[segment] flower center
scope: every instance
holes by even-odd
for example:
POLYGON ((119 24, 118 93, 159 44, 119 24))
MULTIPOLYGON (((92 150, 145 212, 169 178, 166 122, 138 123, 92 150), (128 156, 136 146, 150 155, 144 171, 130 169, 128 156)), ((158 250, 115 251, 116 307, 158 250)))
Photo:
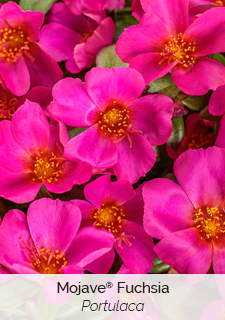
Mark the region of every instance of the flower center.
POLYGON ((118 239, 119 241, 118 245, 122 250, 122 242, 124 242, 128 247, 132 247, 130 242, 127 238, 131 237, 135 239, 136 238, 131 235, 126 235, 125 232, 121 232, 122 224, 121 225, 122 220, 125 216, 125 215, 122 208, 119 208, 113 205, 108 205, 102 204, 100 210, 95 210, 93 214, 93 218, 95 222, 95 226, 101 228, 105 229, 113 233, 114 237, 117 236, 119 237, 115 238, 115 243, 118 239))
POLYGON ((7 61, 14 62, 18 59, 24 50, 29 50, 28 43, 29 45, 29 38, 20 27, 15 27, 17 28, 5 28, 0 30, 0 56, 6 59, 7 61))
POLYGON ((100 130, 102 130, 103 133, 108 136, 119 137, 123 136, 124 132, 126 132, 129 124, 129 110, 126 109, 117 104, 115 100, 112 107, 111 106, 105 110, 106 111, 100 113, 100 116, 98 121, 100 130))
POLYGON ((121 227, 121 219, 125 216, 122 208, 119 208, 113 205, 108 206, 104 204, 102 204, 100 210, 95 210, 93 217, 96 222, 95 225, 98 227, 106 229, 114 234, 118 234, 121 227))
POLYGON ((208 207, 202 211, 202 209, 199 209, 195 214, 196 218, 195 223, 201 234, 201 239, 209 239, 214 238, 218 239, 219 237, 225 233, 225 224, 224 219, 225 209, 220 210, 216 207, 212 207, 210 208, 208 207))
POLYGON ((63 165, 65 161, 65 159, 61 157, 57 158, 55 154, 51 151, 51 155, 47 154, 44 153, 44 151, 40 151, 41 156, 36 156, 32 164, 31 168, 32 176, 32 180, 37 183, 41 183, 43 181, 50 183, 54 182, 58 182, 58 181, 62 174, 62 169, 67 167, 63 165))
POLYGON ((17 102, 17 98, 15 98, 15 97, 9 100, 5 95, 1 100, 0 98, 0 121, 3 120, 11 120, 12 118, 12 116, 18 108, 19 106, 17 102))
POLYGON ((85 43, 90 36, 92 36, 92 35, 94 31, 90 31, 89 33, 85 33, 84 32, 83 37, 80 41, 80 43, 85 43))
POLYGON ((218 6, 224 6, 224 2, 220 0, 217 0, 216 3, 218 6))
POLYGON ((187 144, 187 149, 192 149, 196 150, 202 148, 206 149, 207 148, 211 146, 212 146, 212 142, 213 138, 211 134, 206 135, 200 134, 194 134, 188 139, 187 144))
POLYGON ((59 274, 61 273, 61 269, 66 266, 68 262, 66 260, 64 252, 60 255, 58 250, 54 250, 56 251, 52 253, 50 249, 43 248, 39 248, 38 245, 40 244, 34 245, 32 241, 31 242, 31 246, 27 245, 23 239, 20 240, 24 243, 24 248, 20 248, 18 247, 19 250, 26 252, 28 252, 32 261, 30 264, 36 271, 42 274, 59 274))
POLYGON ((183 67, 188 67, 194 64, 194 59, 192 55, 196 48, 195 47, 195 42, 191 43, 192 42, 187 42, 182 39, 183 35, 182 33, 179 33, 176 39, 173 35, 170 36, 170 40, 169 42, 165 44, 165 48, 163 50, 160 54, 164 58, 160 61, 159 65, 163 62, 168 59, 168 64, 169 64, 175 61, 182 64, 183 67))

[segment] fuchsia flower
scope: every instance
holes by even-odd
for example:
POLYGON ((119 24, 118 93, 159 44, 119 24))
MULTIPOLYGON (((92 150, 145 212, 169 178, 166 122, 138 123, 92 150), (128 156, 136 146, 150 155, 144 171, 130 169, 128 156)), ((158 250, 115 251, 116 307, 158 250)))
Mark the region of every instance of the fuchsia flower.
POLYGON ((0 195, 5 198, 19 203, 28 202, 34 199, 43 183, 50 192, 61 193, 70 190, 75 183, 83 183, 90 179, 92 172, 91 166, 86 163, 75 163, 67 160, 63 155, 64 147, 68 140, 68 135, 66 129, 63 124, 54 122, 49 123, 41 107, 37 104, 27 100, 25 104, 18 109, 14 114, 11 121, 7 120, 0 122, 0 195))
POLYGON ((0 10, 0 72, 4 80, 6 87, 14 94, 19 96, 25 94, 31 86, 32 87, 40 85, 44 86, 51 87, 62 78, 62 71, 54 60, 47 54, 43 50, 35 41, 37 41, 39 37, 39 30, 44 20, 44 15, 40 12, 33 12, 29 11, 25 12, 16 4, 10 1, 2 6, 0 10))
POLYGON ((18 210, 12 210, 7 213, 3 220, 0 230, 0 263, 12 273, 28 273, 26 274, 39 273, 55 274, 62 273, 66 274, 75 273, 83 273, 85 266, 103 255, 111 249, 113 244, 114 239, 110 233, 104 230, 97 230, 93 227, 86 227, 78 231, 80 225, 81 217, 80 211, 78 207, 72 203, 44 198, 32 203, 28 210, 27 216, 22 212, 18 210))
POLYGON ((225 191, 224 177, 225 165, 225 150, 221 148, 212 147, 207 149, 192 150, 188 150, 182 154, 175 162, 174 167, 174 172, 180 185, 166 179, 155 179, 147 183, 143 188, 143 195, 145 204, 144 227, 147 233, 156 238, 162 239, 155 247, 155 251, 164 263, 168 264, 179 273, 207 273, 212 264, 214 273, 225 273, 225 265, 224 261, 225 251, 225 197, 224 199, 225 191))
MULTIPOLYGON (((211 6, 211 8, 216 6, 217 7, 221 7, 225 6, 225 0, 189 0, 190 2, 190 8, 191 8, 199 6, 203 6, 207 5, 211 6)), ((207 8, 209 7, 207 6, 206 6, 207 8)))
POLYGON ((89 129, 70 140, 65 147, 65 156, 74 161, 78 159, 91 163, 92 166, 100 168, 110 168, 112 167, 118 179, 126 179, 133 183, 138 180, 140 176, 145 175, 152 167, 155 161, 156 154, 151 145, 157 145, 162 144, 167 141, 172 131, 171 119, 173 112, 173 103, 171 99, 163 95, 150 95, 139 98, 145 86, 142 76, 135 70, 126 67, 107 69, 99 67, 100 68, 94 68, 86 74, 84 83, 79 79, 66 78, 56 84, 53 90, 54 103, 50 105, 49 109, 54 115, 59 120, 70 126, 83 127, 89 127, 89 129))
POLYGON ((205 149, 212 146, 213 142, 213 132, 209 132, 210 127, 213 127, 213 122, 207 121, 200 117, 198 113, 196 113, 188 116, 185 123, 185 134, 183 139, 177 151, 176 152, 171 149, 167 144, 166 148, 167 152, 170 157, 175 160, 180 154, 189 149, 198 149, 203 148, 205 149))
POLYGON ((29 92, 22 97, 19 97, 13 94, 9 89, 5 88, 0 84, 0 121, 5 120, 11 120, 12 116, 15 112, 26 100, 27 99, 30 101, 39 103, 43 110, 46 110, 52 100, 52 93, 51 95, 52 90, 50 88, 44 87, 36 87, 32 88, 29 92))
POLYGON ((188 0, 175 0, 171 6, 171 1, 167 0, 162 2, 155 0, 142 0, 141 3, 145 13, 139 25, 132 26, 125 30, 120 37, 116 46, 116 51, 120 58, 125 62, 130 63, 130 67, 135 69, 143 75, 146 84, 166 74, 171 70, 172 79, 179 88, 186 93, 192 95, 199 95, 204 94, 210 89, 215 89, 224 83, 225 73, 225 67, 217 61, 206 57, 207 55, 225 51, 225 8, 214 8, 209 10, 203 14, 188 27, 188 0))
POLYGON ((123 8, 125 4, 125 0, 94 0, 96 1, 90 0, 63 0, 72 12, 76 15, 84 14, 88 11, 99 11, 107 9, 113 10, 111 9, 119 9, 123 8))
MULTIPOLYGON (((157 257, 153 249, 154 245, 151 237, 147 235, 142 227, 143 209, 142 186, 137 189, 136 194, 131 185, 128 181, 124 181, 110 182, 110 176, 103 176, 88 184, 84 189, 84 193, 89 202, 80 200, 73 200, 72 203, 75 203, 80 208, 82 215, 82 226, 92 225, 94 224, 97 230, 105 229, 111 232, 115 238, 114 247, 117 252, 121 257, 126 266, 134 273, 145 273, 149 272, 153 265, 152 261, 157 257)), ((114 256, 113 251, 100 259, 101 263, 97 259, 94 265, 88 266, 88 270, 93 271, 94 269, 98 273, 107 272, 114 260, 114 256)))
POLYGON ((102 48, 111 44, 113 40, 115 25, 111 18, 108 17, 102 20, 99 24, 95 21, 82 15, 76 16, 71 13, 64 3, 56 3, 52 8, 49 17, 49 23, 42 28, 40 35, 40 44, 48 54, 49 54, 57 61, 62 61, 67 60, 66 67, 70 72, 77 73, 89 66, 94 62, 97 54, 102 48))

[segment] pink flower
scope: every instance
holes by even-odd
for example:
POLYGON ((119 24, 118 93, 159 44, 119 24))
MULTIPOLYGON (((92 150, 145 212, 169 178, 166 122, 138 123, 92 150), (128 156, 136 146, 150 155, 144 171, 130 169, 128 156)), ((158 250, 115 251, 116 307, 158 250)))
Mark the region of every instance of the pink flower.
POLYGON ((225 268, 224 257, 225 251, 224 246, 225 234, 225 211, 224 202, 225 186, 224 181, 225 159, 225 150, 221 148, 213 147, 206 149, 192 150, 188 150, 179 156, 174 165, 174 172, 180 185, 166 179, 156 179, 148 182, 143 188, 143 195, 145 204, 144 227, 147 233, 156 238, 162 239, 155 247, 155 251, 164 263, 168 264, 179 273, 191 273, 202 274, 207 273, 212 264, 214 273, 225 273, 225 268))
POLYGON ((35 41, 37 41, 39 37, 39 31, 44 19, 43 13, 39 12, 24 11, 16 4, 10 1, 2 6, 0 10, 0 72, 4 80, 6 87, 14 94, 19 96, 25 94, 31 86, 32 87, 40 85, 44 86, 51 87, 62 78, 62 71, 54 60, 47 54, 43 50, 35 41))
POLYGON ((151 145, 157 145, 162 144, 167 141, 172 131, 171 120, 173 112, 173 103, 171 99, 166 96, 160 95, 150 95, 139 98, 145 86, 142 76, 135 70, 126 67, 107 69, 99 67, 100 68, 94 68, 86 74, 84 83, 79 79, 66 78, 56 84, 53 90, 54 103, 50 105, 49 109, 54 115, 59 120, 70 126, 81 127, 89 127, 89 129, 70 140, 65 148, 65 156, 69 159, 73 160, 78 159, 91 163, 93 167, 104 168, 110 168, 112 167, 118 179, 126 179, 133 183, 151 169, 155 161, 156 154, 151 145))
POLYGON ((22 97, 19 97, 15 95, 8 89, 0 84, 0 121, 5 120, 11 120, 13 115, 18 108, 28 99, 30 101, 35 102, 40 104, 40 105, 43 109, 44 110, 48 107, 52 100, 52 93, 51 95, 52 90, 50 88, 46 87, 42 87, 40 86, 32 88, 31 90, 22 97))
POLYGON ((78 15, 91 11, 99 11, 107 9, 111 10, 114 9, 119 9, 123 8, 125 4, 125 0, 94 0, 96 1, 90 0, 63 0, 65 3, 69 8, 73 14, 78 15))
POLYGON ((142 0, 141 3, 145 13, 139 25, 130 27, 124 31, 117 42, 116 51, 120 58, 125 62, 130 63, 130 67, 135 69, 143 75, 146 84, 166 74, 171 70, 172 79, 179 88, 186 93, 192 95, 200 95, 204 94, 210 89, 215 89, 224 83, 225 73, 225 67, 217 61, 206 57, 207 55, 225 51, 225 8, 214 8, 209 10, 202 15, 188 27, 188 0, 175 0, 171 6, 171 1, 167 0, 160 2, 156 0, 142 0))
POLYGON ((43 183, 50 192, 61 193, 70 190, 75 183, 83 183, 90 179, 92 173, 91 166, 86 163, 77 163, 69 161, 63 156, 64 147, 68 140, 68 134, 63 124, 54 122, 48 122, 41 107, 37 104, 27 100, 25 104, 18 109, 13 116, 11 121, 7 120, 0 122, 0 195, 5 198, 19 203, 28 202, 34 199, 43 183))
POLYGON ((195 113, 190 115, 186 118, 185 127, 185 134, 180 146, 176 152, 171 149, 167 144, 166 148, 167 152, 170 157, 175 160, 180 154, 189 149, 198 149, 203 148, 205 149, 213 145, 213 133, 209 131, 210 127, 213 127, 213 122, 207 121, 200 117, 198 113, 195 113))
MULTIPOLYGON (((75 203, 80 208, 82 215, 82 226, 92 225, 94 224, 97 230, 105 229, 109 231, 113 234, 115 240, 114 247, 117 252, 121 257, 126 266, 134 273, 145 273, 149 272, 153 265, 152 261, 157 257, 153 249, 154 245, 151 237, 147 235, 142 226, 143 212, 143 208, 142 187, 139 187, 135 193, 132 186, 129 182, 124 180, 115 182, 110 182, 110 176, 103 176, 88 184, 84 189, 84 193, 89 202, 80 200, 73 200, 72 203, 75 203)), ((100 273, 107 272, 113 263, 114 257, 113 251, 111 251, 88 267, 88 270, 100 273)))
POLYGON ((80 211, 78 207, 72 203, 44 198, 32 203, 28 210, 27 216, 22 212, 18 210, 12 210, 8 212, 4 218, 0 231, 0 263, 12 273, 42 273, 53 274, 62 273, 66 274, 75 273, 83 273, 84 267, 103 255, 111 249, 113 244, 113 238, 111 234, 104 230, 97 231, 94 227, 83 228, 78 231, 80 225, 81 217, 80 211))
POLYGON ((199 6, 206 6, 208 10, 208 6, 205 5, 208 5, 212 7, 210 8, 217 7, 221 7, 225 6, 225 1, 223 0, 190 0, 190 8, 191 8, 199 6))
POLYGON ((108 46, 112 43, 114 34, 115 25, 111 18, 108 17, 102 20, 99 24, 95 21, 82 15, 76 16, 71 13, 64 3, 57 3, 52 7, 48 21, 51 22, 43 27, 40 34, 40 44, 48 54, 49 54, 57 61, 62 61, 67 60, 66 67, 70 72, 77 73, 91 65, 95 60, 97 54, 103 47, 108 46))

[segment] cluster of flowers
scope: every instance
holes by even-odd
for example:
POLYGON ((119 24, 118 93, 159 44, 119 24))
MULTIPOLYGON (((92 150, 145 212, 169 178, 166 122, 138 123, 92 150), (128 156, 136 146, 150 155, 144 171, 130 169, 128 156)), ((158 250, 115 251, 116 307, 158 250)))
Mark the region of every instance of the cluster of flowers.
POLYGON ((134 0, 130 9, 136 20, 130 16, 131 25, 122 32, 117 42, 114 37, 116 22, 116 12, 122 16, 125 3, 121 0, 64 0, 53 5, 45 17, 40 11, 25 11, 14 2, 8 2, 0 7, 0 195, 1 199, 0 242, 0 273, 82 273, 86 270, 93 273, 149 273, 157 257, 172 268, 169 272, 190 273, 225 273, 225 184, 223 178, 225 166, 225 57, 220 53, 225 52, 225 1, 203 0, 134 0), (101 59, 110 61, 110 68, 101 63, 101 59), (81 195, 77 192, 76 185, 80 185, 81 195))

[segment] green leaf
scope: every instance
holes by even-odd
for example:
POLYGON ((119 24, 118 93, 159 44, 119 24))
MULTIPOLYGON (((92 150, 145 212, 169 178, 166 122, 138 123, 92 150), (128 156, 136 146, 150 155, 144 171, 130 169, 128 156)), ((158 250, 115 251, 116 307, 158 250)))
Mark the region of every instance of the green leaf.
POLYGON ((186 107, 192 110, 198 111, 202 110, 205 106, 205 100, 203 96, 188 96, 187 98, 182 100, 183 103, 185 107, 186 107))
POLYGON ((172 79, 170 74, 169 73, 164 76, 149 83, 150 88, 148 91, 152 93, 157 93, 155 92, 169 96, 170 98, 174 98, 178 93, 180 90, 175 84, 172 79))
POLYGON ((183 117, 180 117, 173 120, 172 121, 173 130, 171 135, 168 141, 167 140, 167 145, 175 152, 176 152, 180 145, 183 139, 185 131, 183 117))
POLYGON ((114 41, 112 42, 117 43, 119 36, 125 31, 123 30, 129 27, 134 25, 138 25, 139 23, 134 17, 129 14, 125 14, 121 15, 117 15, 116 30, 115 28, 114 41))
POLYGON ((88 128, 71 127, 69 127, 67 126, 68 136, 69 134, 69 139, 72 139, 74 137, 87 130, 88 128))
POLYGON ((118 56, 115 51, 115 44, 112 45, 107 47, 106 47, 100 50, 96 58, 96 66, 98 67, 102 67, 107 68, 109 69, 113 67, 118 68, 122 66, 129 66, 129 64, 127 63, 123 63, 121 59, 118 56))
POLYGON ((23 10, 40 11, 46 14, 51 7, 56 1, 57 0, 20 0, 19 4, 20 6, 23 10))
POLYGON ((171 267, 168 265, 162 262, 162 261, 158 256, 157 258, 153 260, 154 265, 150 271, 149 273, 153 273, 155 274, 162 273, 168 271, 171 267))
POLYGON ((218 53, 217 54, 213 54, 212 56, 212 60, 213 59, 219 62, 220 63, 224 66, 225 66, 225 58, 222 54, 218 53))
POLYGON ((38 301, 37 312, 36 316, 36 320, 54 320, 56 317, 58 309, 58 305, 56 304, 52 304, 47 301, 44 296, 44 291, 41 291, 39 294, 38 301))
POLYGON ((26 279, 17 279, 10 281, 0 286, 0 310, 3 311, 16 307, 24 303, 27 299, 35 294, 38 290, 38 289, 33 286, 31 282, 26 279))

